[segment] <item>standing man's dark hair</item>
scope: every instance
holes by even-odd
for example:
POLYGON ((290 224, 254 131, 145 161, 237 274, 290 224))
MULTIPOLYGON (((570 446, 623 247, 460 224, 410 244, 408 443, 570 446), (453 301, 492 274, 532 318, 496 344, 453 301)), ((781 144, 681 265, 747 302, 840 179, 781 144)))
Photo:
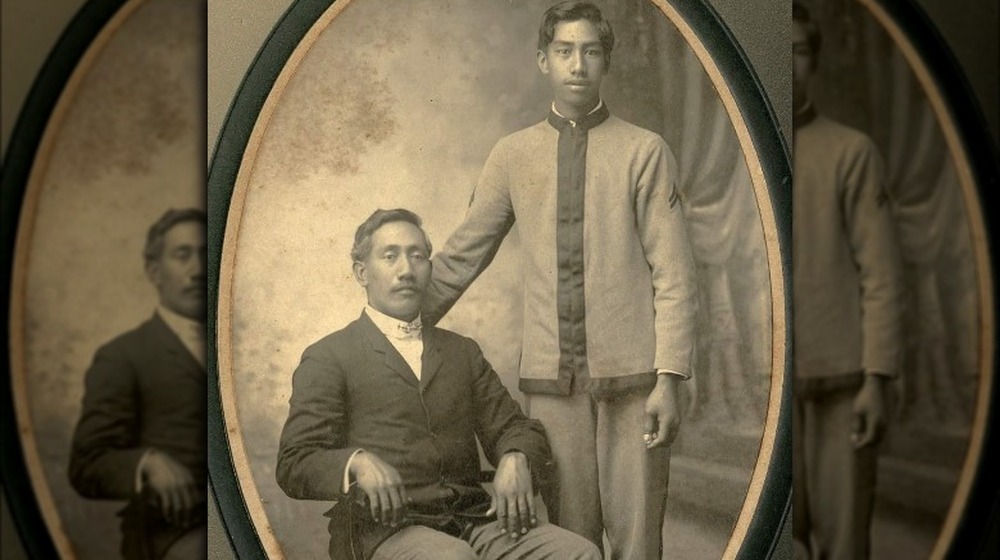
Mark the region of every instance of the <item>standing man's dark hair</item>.
POLYGON ((806 40, 811 52, 811 65, 814 70, 818 63, 818 58, 822 44, 822 36, 821 31, 817 23, 813 20, 809 9, 804 5, 798 2, 793 2, 793 22, 801 24, 806 34, 806 40))
POLYGON ((597 30, 600 42, 603 49, 606 64, 610 66, 610 58, 615 42, 614 32, 609 22, 604 19, 600 9, 591 3, 572 0, 554 5, 545 12, 540 25, 537 49, 544 52, 555 36, 555 28, 558 23, 570 21, 587 20, 593 24, 597 30))

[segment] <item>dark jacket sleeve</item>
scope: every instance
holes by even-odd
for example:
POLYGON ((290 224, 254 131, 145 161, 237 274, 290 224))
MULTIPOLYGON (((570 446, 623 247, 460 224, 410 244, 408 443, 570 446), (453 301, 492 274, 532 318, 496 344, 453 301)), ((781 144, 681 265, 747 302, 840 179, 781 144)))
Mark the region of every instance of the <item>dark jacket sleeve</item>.
POLYGON ((348 446, 348 417, 345 376, 341 365, 315 344, 306 350, 293 376, 289 415, 281 434, 277 463, 276 476, 278 484, 288 496, 296 499, 335 500, 343 496, 342 487, 344 470, 350 457, 358 448, 348 446))
POLYGON ((88 498, 111 499, 129 499, 135 494, 135 479, 138 462, 147 449, 138 444, 140 431, 139 396, 136 373, 126 354, 111 344, 99 349, 86 375, 82 413, 73 436, 69 470, 70 482, 79 494, 88 498))
POLYGON ((546 475, 545 471, 551 464, 551 453, 543 426, 539 421, 530 419, 526 416, 483 355, 478 345, 470 340, 470 348, 469 352, 472 369, 475 375, 474 388, 475 409, 478 413, 476 432, 488 461, 495 466, 502 455, 511 451, 522 451, 528 458, 534 480, 546 475))

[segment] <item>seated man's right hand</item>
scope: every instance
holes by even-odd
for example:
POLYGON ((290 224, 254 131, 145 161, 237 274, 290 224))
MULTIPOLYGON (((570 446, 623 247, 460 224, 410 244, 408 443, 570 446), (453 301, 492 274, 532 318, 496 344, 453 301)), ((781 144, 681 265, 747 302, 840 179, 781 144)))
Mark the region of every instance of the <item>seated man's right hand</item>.
POLYGON ((369 451, 362 451, 355 456, 350 464, 350 472, 356 481, 359 488, 364 492, 368 499, 373 520, 382 524, 396 526, 402 518, 407 503, 404 486, 401 477, 396 469, 369 451))
POLYGON ((162 514, 168 522, 185 527, 189 526, 200 518, 199 511, 202 505, 203 499, 192 475, 186 467, 161 451, 151 450, 144 460, 141 473, 144 486, 151 491, 162 514))

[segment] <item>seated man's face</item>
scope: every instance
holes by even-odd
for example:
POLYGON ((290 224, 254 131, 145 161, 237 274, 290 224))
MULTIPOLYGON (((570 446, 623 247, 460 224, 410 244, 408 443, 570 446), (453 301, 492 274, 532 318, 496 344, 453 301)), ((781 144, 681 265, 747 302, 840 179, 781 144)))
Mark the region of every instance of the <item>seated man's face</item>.
POLYGON ((160 303, 168 309, 178 314, 196 321, 205 321, 206 303, 205 263, 206 256, 205 225, 195 221, 185 221, 172 226, 164 236, 163 250, 158 259, 149 263, 148 268, 149 276, 159 291, 160 303))
POLYGON ((364 261, 355 265, 355 274, 360 284, 366 288, 369 304, 378 311, 400 320, 411 321, 418 316, 423 295, 431 276, 431 265, 424 235, 420 228, 408 222, 399 221, 384 224, 372 233, 371 249, 364 261))

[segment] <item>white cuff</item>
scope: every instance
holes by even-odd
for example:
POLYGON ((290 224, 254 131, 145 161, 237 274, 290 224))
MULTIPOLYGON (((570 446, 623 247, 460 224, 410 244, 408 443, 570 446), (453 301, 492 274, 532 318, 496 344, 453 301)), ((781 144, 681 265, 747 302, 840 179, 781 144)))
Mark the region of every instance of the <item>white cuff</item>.
POLYGON ((691 378, 692 375, 672 370, 657 368, 656 373, 659 375, 670 375, 677 376, 681 378, 681 380, 687 380, 691 378))
POLYGON ((134 489, 136 494, 141 493, 143 485, 143 478, 142 476, 143 468, 148 459, 155 450, 154 448, 148 448, 142 455, 136 467, 134 479, 134 489))
POLYGON ((356 456, 365 450, 359 448, 355 451, 351 455, 346 463, 343 475, 342 487, 342 491, 345 495, 350 491, 350 468, 351 464, 356 456))

